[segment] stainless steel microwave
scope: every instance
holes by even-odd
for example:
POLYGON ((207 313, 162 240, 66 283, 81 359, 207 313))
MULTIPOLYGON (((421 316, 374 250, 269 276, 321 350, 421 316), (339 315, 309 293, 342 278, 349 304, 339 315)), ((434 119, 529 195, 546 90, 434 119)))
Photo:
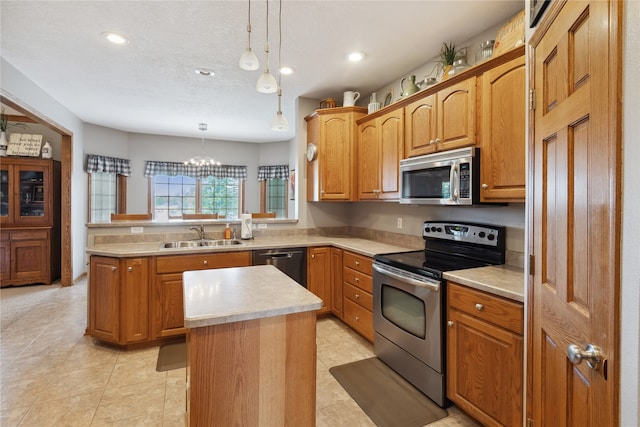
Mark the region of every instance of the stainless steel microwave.
POLYGON ((469 147, 400 160, 400 183, 401 187, 400 203, 407 204, 464 205, 471 205, 479 202, 479 148, 469 147))

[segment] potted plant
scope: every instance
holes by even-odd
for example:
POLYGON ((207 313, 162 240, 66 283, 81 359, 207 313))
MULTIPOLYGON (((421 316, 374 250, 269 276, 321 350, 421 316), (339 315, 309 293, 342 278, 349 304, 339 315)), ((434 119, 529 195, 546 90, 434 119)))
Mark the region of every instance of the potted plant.
POLYGON ((0 111, 0 157, 7 155, 8 144, 6 132, 9 127, 19 127, 24 128, 27 126, 23 123, 15 123, 10 126, 8 122, 10 117, 5 113, 5 109, 3 107, 0 111))
POLYGON ((438 65, 438 69, 442 71, 442 80, 445 80, 448 76, 449 71, 452 67, 455 61, 461 59, 465 58, 466 54, 463 49, 457 49, 455 43, 451 42, 447 43, 443 41, 443 45, 441 48, 439 56, 438 65))

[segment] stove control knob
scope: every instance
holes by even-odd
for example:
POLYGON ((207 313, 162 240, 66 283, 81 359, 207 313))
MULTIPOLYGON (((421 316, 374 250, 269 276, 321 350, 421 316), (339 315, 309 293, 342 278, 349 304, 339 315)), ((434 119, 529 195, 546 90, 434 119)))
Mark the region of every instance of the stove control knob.
POLYGON ((489 241, 493 241, 495 239, 495 235, 491 234, 490 233, 487 237, 487 238, 489 241))
POLYGON ((437 230, 438 232, 442 232, 442 228, 440 227, 438 227, 437 230))
POLYGON ((437 228, 434 226, 432 226, 431 229, 431 231, 435 232, 436 230, 437 232, 437 228))
POLYGON ((425 233, 429 233, 430 232, 430 228, 429 227, 425 227, 425 233))
POLYGON ((479 232, 478 235, 479 238, 484 238, 486 235, 486 233, 484 232, 479 232))

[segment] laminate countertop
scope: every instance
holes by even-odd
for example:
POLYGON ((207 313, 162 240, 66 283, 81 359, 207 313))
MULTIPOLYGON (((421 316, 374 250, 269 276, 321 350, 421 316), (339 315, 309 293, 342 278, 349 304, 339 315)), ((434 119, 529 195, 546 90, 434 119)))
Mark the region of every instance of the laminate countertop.
POLYGON ((322 307, 322 300, 290 278, 272 265, 263 265, 259 266, 228 268, 185 272, 183 275, 184 291, 185 328, 195 328, 302 312, 315 310, 322 307))
POLYGON ((524 302, 524 272, 522 268, 505 265, 498 265, 446 272, 442 275, 445 279, 479 290, 516 301, 520 302, 524 302))

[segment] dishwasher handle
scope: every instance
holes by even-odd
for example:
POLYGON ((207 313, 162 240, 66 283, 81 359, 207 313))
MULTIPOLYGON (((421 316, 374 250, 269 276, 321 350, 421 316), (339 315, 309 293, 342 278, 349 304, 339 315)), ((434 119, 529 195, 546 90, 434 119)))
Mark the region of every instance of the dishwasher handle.
POLYGON ((272 252, 260 253, 257 255, 262 257, 279 258, 291 258, 295 255, 298 254, 302 255, 303 253, 304 252, 300 251, 276 252, 272 252))

